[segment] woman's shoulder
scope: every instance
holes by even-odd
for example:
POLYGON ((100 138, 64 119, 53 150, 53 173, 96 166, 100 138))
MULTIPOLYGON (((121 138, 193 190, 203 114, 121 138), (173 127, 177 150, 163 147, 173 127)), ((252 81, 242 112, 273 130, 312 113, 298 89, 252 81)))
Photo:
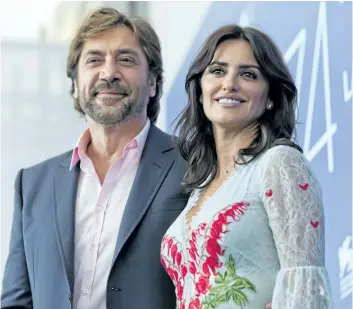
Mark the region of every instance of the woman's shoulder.
POLYGON ((302 152, 298 149, 292 146, 288 145, 276 145, 266 150, 258 159, 256 166, 256 170, 262 175, 268 171, 272 171, 272 173, 280 172, 284 170, 300 170, 304 169, 306 170, 310 169, 308 161, 302 152))
POLYGON ((260 161, 268 163, 273 162, 273 163, 287 161, 302 161, 302 162, 306 161, 306 159, 303 153, 298 149, 293 146, 287 145, 276 145, 266 150, 259 159, 260 159, 260 161))

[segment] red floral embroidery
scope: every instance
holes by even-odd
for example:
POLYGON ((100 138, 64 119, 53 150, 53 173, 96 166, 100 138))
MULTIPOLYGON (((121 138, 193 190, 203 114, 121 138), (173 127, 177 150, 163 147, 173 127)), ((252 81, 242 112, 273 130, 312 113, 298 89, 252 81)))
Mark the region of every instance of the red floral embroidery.
POLYGON ((183 296, 183 286, 181 282, 182 281, 179 281, 176 286, 177 292, 177 299, 181 300, 183 296))
POLYGON ((193 251, 197 252, 197 250, 196 241, 190 240, 189 242, 190 246, 193 251))
POLYGON ((195 260, 196 260, 196 250, 188 249, 189 254, 192 259, 195 260))
MULTIPOLYGON (((169 238, 168 236, 164 236, 162 240, 162 250, 167 244, 168 253, 172 259, 172 263, 167 263, 161 254, 161 262, 176 287, 176 294, 178 301, 181 301, 183 297, 184 287, 184 279, 187 273, 187 269, 185 265, 182 264, 182 253, 178 251, 178 244, 174 242, 173 238, 169 238), (174 267, 177 266, 177 269, 174 267)), ((179 307, 185 309, 185 304, 184 307, 179 307)))
POLYGON ((205 262, 202 266, 202 270, 204 274, 208 277, 210 276, 210 269, 207 263, 205 262))
POLYGON ((167 268, 166 270, 170 277, 174 283, 177 283, 178 279, 178 275, 177 271, 176 271, 171 268, 167 268))
POLYGON ((232 208, 228 209, 225 213, 226 216, 229 216, 233 218, 233 220, 238 221, 240 220, 240 217, 237 215, 242 215, 244 214, 244 210, 249 206, 249 203, 243 202, 239 202, 241 203, 236 203, 232 205, 231 204, 232 208))
MULTIPOLYGON (((220 235, 222 232, 223 228, 223 224, 227 224, 223 222, 223 216, 221 221, 219 219, 212 224, 211 233, 211 237, 216 238, 214 239, 219 239, 220 235)), ((226 217, 225 215, 224 217, 226 217)))
POLYGON ((197 270, 196 271, 196 267, 194 263, 195 262, 190 262, 189 264, 189 268, 190 274, 191 272, 194 276, 195 275, 197 270))
POLYGON ((178 252, 176 255, 176 262, 178 266, 180 266, 182 258, 182 256, 181 252, 178 252))
POLYGON ((204 230, 206 229, 207 225, 206 223, 201 223, 199 227, 199 229, 204 230))
POLYGON ((319 222, 318 221, 312 222, 314 221, 310 221, 311 225, 315 228, 317 228, 319 224, 319 222))
POLYGON ((161 257, 161 261, 162 265, 164 268, 165 269, 167 269, 167 267, 164 259, 161 257))
POLYGON ((174 265, 175 263, 175 259, 177 252, 177 246, 175 243, 171 248, 171 255, 173 262, 174 265))
POLYGON ((269 190, 264 194, 268 197, 271 197, 273 193, 272 189, 271 189, 269 190))
POLYGON ((209 268, 215 276, 219 273, 216 272, 216 268, 219 268, 223 266, 223 263, 219 261, 217 257, 215 257, 209 256, 211 257, 207 257, 205 262, 209 268))
POLYGON ((201 276, 196 284, 196 290, 198 293, 199 294, 206 294, 210 287, 209 284, 209 277, 203 276, 201 276))
POLYGON ((192 231, 192 241, 195 242, 196 241, 196 237, 197 237, 196 231, 192 231))
POLYGON ((170 255, 170 250, 173 244, 173 239, 169 239, 168 244, 168 252, 170 255))
POLYGON ((224 213, 220 213, 218 216, 218 220, 216 221, 223 223, 221 224, 225 224, 229 223, 227 221, 227 217, 224 213))
MULTIPOLYGON (((216 237, 212 238, 209 238, 207 242, 206 243, 206 249, 209 254, 213 257, 217 257, 219 255, 223 255, 223 254, 225 250, 224 249, 222 250, 219 243, 218 242, 216 238, 216 237)), ((219 237, 218 235, 217 238, 219 237)))
POLYGON ((308 183, 307 183, 303 185, 299 184, 300 189, 303 189, 301 190, 306 191, 308 189, 309 185, 308 183))
POLYGON ((190 302, 189 307, 188 305, 188 309, 201 309, 201 304, 199 299, 198 298, 190 302))
POLYGON ((184 279, 187 273, 187 267, 185 265, 181 265, 181 274, 183 279, 184 279))
MULTIPOLYGON (((217 214, 216 218, 208 227, 206 223, 201 223, 198 227, 191 232, 191 237, 188 241, 187 252, 190 258, 183 260, 183 252, 178 248, 180 245, 177 241, 167 235, 163 237, 161 251, 167 246, 168 255, 172 260, 165 260, 161 254, 161 262, 176 287, 177 300, 179 300, 179 309, 185 309, 185 303, 183 302, 184 284, 184 280, 188 272, 194 277, 196 296, 207 294, 211 287, 209 282, 211 273, 215 276, 218 274, 217 269, 221 268, 223 264, 219 257, 224 256, 225 250, 221 244, 222 235, 227 234, 227 227, 231 222, 240 220, 240 216, 244 214, 250 203, 245 202, 239 202, 228 206, 225 210, 217 214), (199 237, 204 238, 202 249, 197 247, 199 237)), ((189 303, 188 309, 201 309, 201 303, 199 298, 196 298, 189 303)))

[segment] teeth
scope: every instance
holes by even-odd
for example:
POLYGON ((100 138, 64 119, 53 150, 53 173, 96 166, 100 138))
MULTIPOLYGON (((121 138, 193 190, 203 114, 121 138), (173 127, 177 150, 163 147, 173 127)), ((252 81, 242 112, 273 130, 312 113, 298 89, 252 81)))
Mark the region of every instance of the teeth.
POLYGON ((219 103, 224 104, 239 104, 242 103, 238 100, 231 99, 227 98, 222 98, 218 100, 219 103))

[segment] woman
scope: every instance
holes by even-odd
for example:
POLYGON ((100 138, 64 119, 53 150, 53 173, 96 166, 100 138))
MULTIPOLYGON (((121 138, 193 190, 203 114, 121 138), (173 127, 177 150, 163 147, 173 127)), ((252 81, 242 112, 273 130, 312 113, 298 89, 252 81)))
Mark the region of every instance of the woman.
POLYGON ((223 308, 240 308, 263 309, 267 303, 272 302, 272 309, 332 309, 329 281, 324 264, 324 215, 319 185, 299 147, 291 139, 295 127, 296 87, 279 51, 270 38, 256 29, 229 25, 219 29, 207 39, 191 66, 186 79, 186 88, 188 95, 188 104, 182 114, 177 126, 179 130, 178 143, 182 154, 189 164, 184 180, 184 187, 192 193, 186 208, 166 233, 162 241, 161 256, 162 263, 176 286, 177 308, 223 308))

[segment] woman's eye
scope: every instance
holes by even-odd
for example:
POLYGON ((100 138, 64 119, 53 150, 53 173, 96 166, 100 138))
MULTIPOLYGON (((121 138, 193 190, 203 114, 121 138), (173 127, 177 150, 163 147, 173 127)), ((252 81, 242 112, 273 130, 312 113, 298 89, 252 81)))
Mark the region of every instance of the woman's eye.
POLYGON ((223 74, 224 72, 224 70, 220 68, 213 68, 209 71, 213 74, 217 74, 215 75, 223 74))
POLYGON ((241 72, 241 76, 243 76, 250 79, 257 79, 257 75, 254 73, 250 71, 246 71, 242 73, 241 72))

